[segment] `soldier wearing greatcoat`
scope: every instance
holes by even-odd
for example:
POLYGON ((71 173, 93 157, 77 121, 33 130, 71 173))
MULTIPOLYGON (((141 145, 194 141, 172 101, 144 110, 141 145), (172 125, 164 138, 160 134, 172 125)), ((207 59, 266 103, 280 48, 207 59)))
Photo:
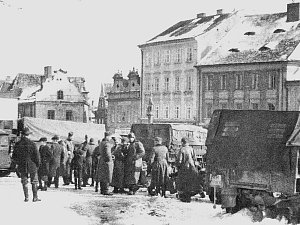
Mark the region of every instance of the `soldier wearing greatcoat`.
POLYGON ((40 186, 39 188, 43 191, 47 191, 48 175, 49 175, 50 161, 52 160, 53 156, 52 152, 51 152, 50 148, 47 144, 47 139, 46 137, 42 137, 39 141, 41 144, 39 148, 39 151, 41 162, 38 173, 39 173, 39 178, 40 186), (42 184, 42 180, 43 182, 45 184, 42 184))
POLYGON ((84 166, 83 182, 86 186, 88 183, 89 178, 92 178, 92 181, 91 186, 93 186, 92 170, 93 170, 92 165, 92 157, 94 150, 96 147, 96 145, 94 141, 94 138, 90 138, 89 142, 86 147, 85 168, 84 166))
MULTIPOLYGON (((98 164, 100 157, 100 145, 101 141, 99 139, 98 142, 98 146, 96 146, 93 152, 92 157, 92 170, 93 176, 92 174, 93 180, 96 184, 95 185, 95 192, 98 192, 100 179, 100 167, 99 169, 98 164)), ((93 185, 93 182, 92 183, 93 185)))
POLYGON ((68 134, 68 138, 65 141, 65 142, 67 149, 67 157, 65 165, 65 168, 63 176, 64 185, 70 185, 68 184, 73 183, 72 180, 72 174, 71 163, 73 156, 74 147, 73 138, 73 132, 69 132, 68 134))
POLYGON ((113 195, 108 190, 110 184, 112 180, 113 168, 113 161, 112 152, 111 150, 113 146, 110 142, 111 138, 111 133, 109 132, 105 132, 104 137, 100 144, 100 152, 98 164, 99 179, 100 183, 101 194, 106 195, 113 195))
POLYGON ((24 202, 28 202, 29 198, 28 189, 28 179, 29 177, 32 185, 33 202, 42 201, 38 197, 37 193, 38 191, 38 168, 40 164, 40 159, 37 147, 36 147, 35 143, 28 138, 28 135, 32 133, 28 128, 24 128, 21 134, 22 134, 21 140, 15 144, 15 148, 13 152, 12 158, 18 167, 18 171, 20 172, 21 180, 22 185, 25 198, 24 202))
POLYGON ((74 152, 73 150, 74 155, 71 163, 71 167, 74 172, 75 186, 75 190, 79 189, 80 191, 82 188, 82 187, 81 183, 83 170, 85 159, 86 153, 83 149, 82 146, 77 147, 79 148, 75 148, 74 152))
POLYGON ((128 195, 134 195, 138 189, 138 183, 140 175, 141 170, 142 172, 142 167, 143 163, 142 162, 142 158, 145 154, 145 150, 142 143, 139 141, 135 140, 135 136, 134 133, 129 133, 128 136, 130 143, 127 154, 124 167, 125 174, 124 181, 125 179, 125 184, 129 189, 128 195))
POLYGON ((52 182, 53 176, 54 178, 55 189, 56 188, 58 188, 59 184, 60 169, 60 165, 61 165, 64 159, 64 153, 63 148, 58 142, 59 137, 56 135, 53 137, 52 138, 53 142, 50 149, 53 155, 53 157, 50 163, 50 168, 48 180, 48 187, 50 187, 52 182))
POLYGON ((158 137, 157 136, 154 140, 154 147, 153 147, 150 155, 151 175, 151 184, 149 188, 148 187, 149 194, 160 194, 165 197, 166 188, 168 176, 168 150, 166 146, 162 145, 162 138, 158 137), (155 189, 155 193, 152 192, 152 189, 155 189))
POLYGON ((124 165, 128 150, 129 143, 129 139, 127 137, 123 137, 125 138, 122 138, 121 145, 117 145, 119 146, 114 150, 112 154, 113 154, 115 158, 114 163, 113 175, 112 180, 111 186, 115 187, 114 188, 113 192, 116 193, 125 193, 124 186, 124 165))

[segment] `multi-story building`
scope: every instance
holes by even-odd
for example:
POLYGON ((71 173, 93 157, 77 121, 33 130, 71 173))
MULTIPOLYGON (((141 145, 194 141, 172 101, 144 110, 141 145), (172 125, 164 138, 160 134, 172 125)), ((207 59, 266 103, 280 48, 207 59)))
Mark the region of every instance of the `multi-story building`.
POLYGON ((214 47, 216 43, 224 37, 236 22, 239 16, 238 12, 229 13, 225 13, 221 10, 218 10, 216 15, 207 16, 203 13, 198 13, 197 18, 179 22, 165 31, 138 47, 141 49, 142 59, 141 90, 141 117, 146 119, 147 107, 150 98, 152 98, 154 111, 154 122, 169 122, 198 123, 198 107, 199 85, 195 65, 214 47))
POLYGON ((133 68, 134 69, 128 73, 128 79, 123 78, 122 74, 118 72, 113 77, 114 81, 113 85, 107 93, 108 109, 107 115, 108 113, 107 126, 110 131, 122 134, 124 133, 128 134, 130 130, 132 123, 136 123, 139 122, 140 116, 140 77, 137 71, 133 68))
POLYGON ((255 110, 259 109, 264 110, 299 110, 300 78, 299 74, 300 64, 300 27, 299 14, 300 10, 299 3, 288 4, 287 12, 261 15, 247 15, 240 17, 240 20, 216 46, 198 64, 199 83, 200 88, 199 109, 199 120, 203 122, 208 122, 214 109, 251 109, 255 110))
POLYGON ((85 89, 84 85, 85 81, 83 77, 69 77, 65 74, 68 72, 61 70, 55 71, 52 75, 52 68, 48 66, 44 68, 44 75, 26 74, 21 73, 17 75, 8 89, 0 93, 0 96, 5 95, 15 94, 14 97, 18 98, 18 111, 19 117, 24 117, 24 116, 48 119, 63 120, 67 120, 79 122, 87 122, 88 116, 89 106, 87 102, 87 97, 88 93, 85 89))

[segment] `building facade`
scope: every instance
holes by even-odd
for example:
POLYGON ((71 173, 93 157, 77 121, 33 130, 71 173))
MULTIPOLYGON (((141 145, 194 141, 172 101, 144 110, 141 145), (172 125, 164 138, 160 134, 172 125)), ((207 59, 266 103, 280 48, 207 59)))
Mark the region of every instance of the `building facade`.
POLYGON ((217 109, 256 110, 299 110, 299 87, 300 73, 298 72, 300 68, 300 38, 299 3, 293 3, 288 5, 287 12, 262 15, 248 15, 241 17, 240 21, 235 26, 206 57, 201 60, 197 66, 198 70, 200 88, 199 109, 199 120, 206 123, 210 120, 213 110, 217 109))
POLYGON ((122 134, 124 133, 128 133, 131 127, 132 123, 137 123, 140 119, 140 105, 141 107, 140 98, 140 77, 137 71, 133 68, 134 69, 128 73, 128 79, 123 78, 122 74, 118 72, 113 77, 114 82, 109 92, 107 92, 108 109, 107 114, 107 126, 110 131, 122 134))
POLYGON ((154 122, 175 122, 196 124, 200 122, 197 117, 199 108, 198 104, 199 88, 199 81, 195 66, 199 60, 204 57, 223 36, 231 29, 238 17, 237 13, 224 14, 221 10, 218 10, 216 15, 208 16, 202 13, 198 14, 197 18, 180 22, 145 43, 139 46, 141 50, 142 58, 142 71, 141 88, 142 92, 141 99, 141 117, 146 119, 148 101, 151 96, 153 102, 154 122))
POLYGON ((45 67, 45 74, 40 76, 34 74, 33 79, 29 79, 33 76, 27 74, 18 74, 13 83, 12 89, 22 89, 21 93, 18 97, 18 111, 19 117, 32 117, 49 119, 60 120, 64 120, 78 122, 88 122, 88 112, 89 106, 87 102, 88 93, 85 89, 83 78, 69 77, 65 74, 68 72, 62 70, 56 71, 53 75, 50 67, 45 67))

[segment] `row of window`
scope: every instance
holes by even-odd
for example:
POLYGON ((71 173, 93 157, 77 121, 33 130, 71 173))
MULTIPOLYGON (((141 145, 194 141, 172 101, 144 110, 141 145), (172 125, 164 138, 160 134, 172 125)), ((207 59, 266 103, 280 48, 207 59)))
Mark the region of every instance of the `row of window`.
POLYGON ((146 52, 145 55, 145 66, 151 66, 152 63, 156 66, 163 64, 178 63, 182 63, 184 59, 187 62, 192 62, 194 58, 193 48, 189 47, 190 48, 179 48, 172 50, 161 50, 155 51, 152 56, 152 52, 146 52))
MULTIPOLYGON (((205 108, 205 116, 206 118, 210 118, 212 116, 213 110, 218 109, 229 109, 228 104, 227 102, 221 102, 218 108, 214 108, 212 103, 206 103, 205 108)), ((250 109, 255 110, 259 110, 259 103, 251 103, 250 108, 250 109)), ((238 110, 242 110, 243 108, 243 103, 235 103, 235 105, 234 109, 238 110)), ((268 103, 267 108, 268 110, 273 111, 276 109, 274 104, 272 103, 268 103)))
MULTIPOLYGON (((165 106, 162 110, 162 113, 159 106, 155 106, 154 109, 154 116, 157 120, 159 118, 170 119, 170 108, 169 106, 165 106)), ((174 109, 174 118, 177 119, 182 119, 181 115, 181 111, 179 106, 176 106, 174 109)), ((192 119, 192 109, 191 107, 187 107, 186 110, 185 119, 192 119)))
MULTIPOLYGON (((171 79, 170 77, 165 77, 163 83, 160 83, 160 79, 157 77, 155 78, 154 79, 154 84, 152 85, 150 81, 150 79, 146 79, 146 91, 150 91, 152 90, 156 92, 159 92, 161 89, 161 85, 163 85, 163 91, 171 91, 170 85, 172 80, 171 79), (153 90, 152 88, 153 86, 153 90)), ((174 91, 179 91, 181 90, 181 86, 182 78, 179 77, 181 76, 176 76, 174 82, 174 91)), ((193 80, 191 75, 188 75, 186 78, 186 83, 185 87, 187 91, 191 91, 192 90, 192 86, 193 80)))
MULTIPOLYGON (((74 120, 73 115, 73 114, 72 110, 66 110, 66 112, 65 117, 67 121, 72 121, 74 120)), ((48 113, 47 118, 50 119, 55 120, 55 110, 48 110, 48 113)))
MULTIPOLYGON (((245 74, 239 73, 234 74, 235 80, 235 89, 239 90, 243 89, 246 85, 246 77, 247 75, 247 80, 250 84, 246 86, 252 87, 250 88, 252 89, 258 89, 259 80, 261 75, 262 74, 254 73, 245 74)), ((222 90, 227 90, 229 87, 228 82, 229 84, 229 75, 225 74, 218 74, 219 84, 219 89, 222 90)), ((271 72, 267 72, 268 82, 268 89, 274 90, 276 87, 276 73, 271 72)), ((214 75, 206 75, 206 90, 213 90, 214 88, 214 75)))

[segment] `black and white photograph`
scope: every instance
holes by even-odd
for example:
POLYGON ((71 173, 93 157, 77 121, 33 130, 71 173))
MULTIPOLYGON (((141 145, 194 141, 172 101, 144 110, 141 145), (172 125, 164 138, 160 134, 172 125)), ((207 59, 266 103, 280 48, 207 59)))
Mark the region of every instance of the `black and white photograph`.
POLYGON ((14 225, 52 225, 61 224, 84 225, 202 225, 227 225, 232 224, 255 225, 300 225, 300 0, 222 0, 205 1, 201 0, 114 0, 110 1, 88 0, 0 0, 0 223, 14 225))

